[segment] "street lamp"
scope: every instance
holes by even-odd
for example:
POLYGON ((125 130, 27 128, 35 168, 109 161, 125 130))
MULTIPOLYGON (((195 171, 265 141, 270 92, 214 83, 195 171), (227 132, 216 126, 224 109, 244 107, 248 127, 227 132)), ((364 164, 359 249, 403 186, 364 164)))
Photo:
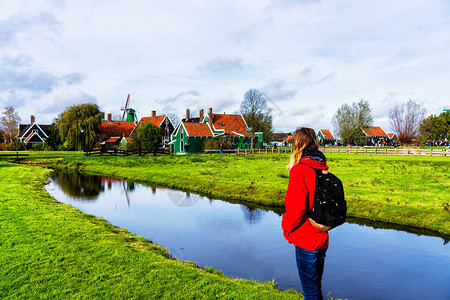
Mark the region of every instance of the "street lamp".
POLYGON ((85 149, 84 144, 84 137, 83 139, 84 128, 82 127, 80 127, 80 130, 82 142, 82 148, 83 152, 85 150, 84 147, 85 149))

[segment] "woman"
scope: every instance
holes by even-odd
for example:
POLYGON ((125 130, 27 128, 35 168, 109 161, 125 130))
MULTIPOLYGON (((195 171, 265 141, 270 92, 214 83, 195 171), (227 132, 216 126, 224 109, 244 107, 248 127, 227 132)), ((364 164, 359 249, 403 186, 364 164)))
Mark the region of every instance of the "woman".
POLYGON ((289 167, 290 171, 288 188, 286 193, 285 200, 286 213, 282 217, 282 227, 284 235, 288 242, 295 245, 296 259, 304 296, 304 300, 315 299, 323 299, 321 288, 321 281, 324 267, 325 253, 328 247, 328 232, 320 230, 320 225, 314 222, 309 220, 306 214, 312 207, 314 198, 316 175, 316 169, 327 172, 326 158, 318 149, 318 142, 314 130, 310 128, 300 128, 295 131, 294 138, 294 150, 289 167))

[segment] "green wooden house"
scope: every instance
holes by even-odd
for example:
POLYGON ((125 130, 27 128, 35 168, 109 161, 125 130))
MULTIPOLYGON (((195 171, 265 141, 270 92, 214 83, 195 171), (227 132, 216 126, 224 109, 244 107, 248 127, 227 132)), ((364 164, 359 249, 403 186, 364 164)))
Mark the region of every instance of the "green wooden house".
POLYGON ((182 121, 175 130, 172 136, 172 140, 170 144, 171 152, 179 154, 196 153, 202 152, 204 145, 204 141, 209 138, 213 138, 214 136, 213 132, 207 123, 202 123, 184 122, 182 121))
POLYGON ((329 145, 334 145, 336 144, 336 140, 332 134, 330 130, 324 129, 320 129, 319 131, 318 129, 317 135, 316 135, 320 145, 324 145, 322 146, 329 145))
MULTIPOLYGON (((175 130, 172 136, 172 140, 170 144, 171 152, 179 154, 194 153, 198 153, 204 151, 204 144, 207 139, 219 139, 226 142, 229 148, 234 149, 251 149, 251 133, 242 115, 230 114, 213 114, 211 107, 207 115, 203 118, 203 110, 200 110, 200 118, 190 118, 187 110, 187 118, 183 119, 175 130)), ((262 132, 256 132, 254 139, 254 149, 262 148, 262 143, 263 137, 262 132)))

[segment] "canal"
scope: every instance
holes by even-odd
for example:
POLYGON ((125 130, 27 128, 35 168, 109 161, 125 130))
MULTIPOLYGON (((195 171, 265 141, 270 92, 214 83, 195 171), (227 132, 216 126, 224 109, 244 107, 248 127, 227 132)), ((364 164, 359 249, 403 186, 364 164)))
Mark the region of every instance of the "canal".
MULTIPOLYGON (((119 227, 126 228, 131 232, 144 237, 167 248, 173 256, 183 260, 195 261, 200 267, 211 266, 222 271, 227 276, 263 281, 275 281, 280 289, 293 289, 301 291, 294 255, 294 247, 285 241, 280 226, 282 212, 249 207, 184 192, 161 188, 105 177, 55 172, 45 189, 58 201, 70 205, 86 213, 100 217, 119 227)), ((413 233, 396 229, 382 229, 385 225, 377 223, 369 225, 351 219, 350 222, 330 231, 330 247, 327 253, 323 282, 323 294, 328 297, 355 299, 450 299, 450 251, 448 241, 438 236, 427 235, 422 232, 413 233)))

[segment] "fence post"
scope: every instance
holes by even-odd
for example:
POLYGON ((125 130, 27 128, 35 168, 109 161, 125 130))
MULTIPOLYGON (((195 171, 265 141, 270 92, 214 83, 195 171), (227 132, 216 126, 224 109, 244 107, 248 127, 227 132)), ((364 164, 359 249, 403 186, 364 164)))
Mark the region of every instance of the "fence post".
POLYGON ((138 155, 140 158, 141 154, 141 149, 142 148, 138 147, 138 155))

